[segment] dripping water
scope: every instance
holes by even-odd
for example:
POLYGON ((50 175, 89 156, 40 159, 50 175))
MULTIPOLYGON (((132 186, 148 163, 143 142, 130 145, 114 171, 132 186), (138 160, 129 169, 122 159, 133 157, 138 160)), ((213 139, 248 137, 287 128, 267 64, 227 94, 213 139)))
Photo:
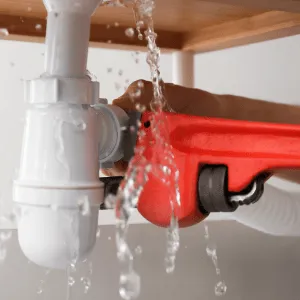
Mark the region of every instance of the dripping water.
POLYGON ((39 284, 37 290, 37 294, 40 295, 44 293, 45 283, 46 285, 47 279, 48 277, 51 272, 51 270, 50 269, 46 269, 43 274, 43 278, 41 280, 40 278, 39 284))
POLYGON ((222 296, 226 294, 227 290, 227 286, 225 282, 221 278, 221 271, 219 267, 218 262, 217 250, 216 245, 213 245, 210 240, 209 229, 208 231, 208 226, 205 222, 204 225, 204 235, 206 242, 206 252, 207 254, 211 259, 215 268, 216 273, 218 282, 215 285, 214 291, 216 296, 222 296))

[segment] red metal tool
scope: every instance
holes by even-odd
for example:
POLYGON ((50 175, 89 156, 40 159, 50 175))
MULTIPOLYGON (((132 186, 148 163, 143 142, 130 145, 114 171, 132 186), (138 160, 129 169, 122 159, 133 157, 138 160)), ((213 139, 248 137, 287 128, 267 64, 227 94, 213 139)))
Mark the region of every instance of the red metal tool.
MULTIPOLYGON (((259 199, 263 191, 263 184, 274 171, 284 168, 300 168, 300 126, 217 119, 170 113, 165 113, 165 120, 171 144, 173 148, 176 163, 180 172, 179 179, 179 184, 181 196, 181 206, 176 212, 181 227, 191 226, 203 220, 210 212, 225 211, 233 211, 240 205, 254 203, 259 199)), ((170 222, 171 210, 169 199, 169 188, 153 175, 151 175, 141 195, 138 206, 140 213, 149 221, 159 226, 168 226, 170 222)), ((151 130, 153 114, 147 112, 142 115, 142 121, 147 136, 138 144, 148 143, 145 151, 145 156, 150 159, 156 149, 155 143, 149 143, 151 140, 155 141, 151 130)))

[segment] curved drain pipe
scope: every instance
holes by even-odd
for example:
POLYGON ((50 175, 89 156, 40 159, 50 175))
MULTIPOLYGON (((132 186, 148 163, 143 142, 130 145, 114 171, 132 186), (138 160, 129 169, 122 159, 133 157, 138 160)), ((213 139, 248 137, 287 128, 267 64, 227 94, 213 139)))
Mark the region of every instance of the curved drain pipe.
POLYGON ((300 236, 300 193, 284 191, 269 184, 265 184, 265 190, 261 199, 256 203, 250 206, 244 207, 240 207, 236 212, 232 213, 232 219, 240 223, 249 227, 265 233, 277 236, 300 236))

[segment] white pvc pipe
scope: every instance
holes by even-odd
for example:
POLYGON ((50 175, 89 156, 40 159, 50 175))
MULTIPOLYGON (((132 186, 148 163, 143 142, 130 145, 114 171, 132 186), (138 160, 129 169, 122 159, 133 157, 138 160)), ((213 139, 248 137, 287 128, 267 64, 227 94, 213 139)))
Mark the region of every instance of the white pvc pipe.
POLYGON ((91 81, 86 75, 86 70, 89 36, 90 16, 101 0, 44 0, 48 11, 48 19, 46 45, 47 50, 46 63, 46 73, 39 78, 27 83, 26 98, 31 105, 27 110, 21 155, 20 169, 13 187, 13 198, 15 203, 21 211, 18 221, 18 237, 20 246, 23 252, 28 259, 43 267, 64 269, 73 260, 85 259, 95 245, 99 207, 103 199, 104 192, 103 185, 99 180, 99 159, 98 146, 99 140, 98 113, 90 106, 96 103, 99 96, 99 84, 91 81))
POLYGON ((173 83, 179 85, 191 88, 195 87, 194 86, 194 53, 192 52, 186 52, 180 51, 178 52, 174 52, 173 55, 173 83))
POLYGON ((50 12, 48 15, 46 42, 46 57, 45 64, 46 74, 64 77, 84 77, 86 73, 90 25, 90 14, 83 14, 63 12, 50 12))

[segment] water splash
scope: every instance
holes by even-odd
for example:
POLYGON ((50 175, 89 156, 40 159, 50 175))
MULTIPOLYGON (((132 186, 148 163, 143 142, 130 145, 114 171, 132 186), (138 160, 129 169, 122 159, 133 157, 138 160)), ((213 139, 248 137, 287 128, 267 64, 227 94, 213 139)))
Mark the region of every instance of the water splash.
MULTIPOLYGON (((218 261, 217 250, 216 245, 215 245, 210 242, 210 238, 208 226, 205 222, 204 224, 204 235, 206 242, 206 252, 207 254, 211 259, 215 268, 216 273, 218 280, 221 276, 221 271, 218 265, 218 261)), ((215 295, 218 296, 222 296, 226 294, 227 290, 227 286, 225 282, 226 281, 220 280, 216 283, 215 288, 215 295)))

